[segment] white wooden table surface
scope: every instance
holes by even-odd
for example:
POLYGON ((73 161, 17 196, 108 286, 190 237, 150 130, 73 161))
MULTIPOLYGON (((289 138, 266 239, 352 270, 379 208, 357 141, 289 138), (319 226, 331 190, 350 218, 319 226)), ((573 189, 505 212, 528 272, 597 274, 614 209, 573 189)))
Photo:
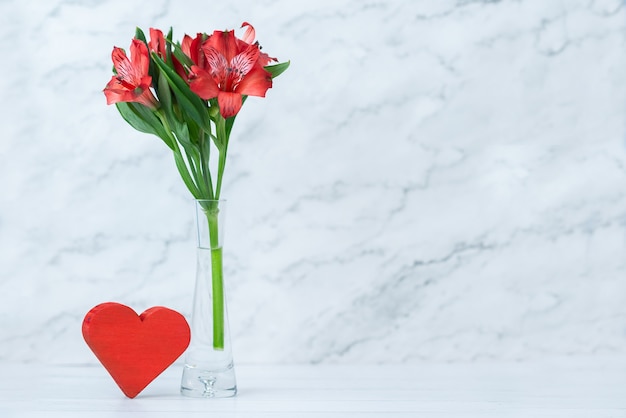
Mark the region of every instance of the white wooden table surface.
POLYGON ((0 364, 0 417, 92 418, 117 417, 308 417, 515 417, 617 418, 626 416, 626 359, 619 357, 588 358, 565 358, 549 361, 518 363, 440 364, 379 366, 313 365, 236 365, 239 390, 238 397, 227 399, 187 399, 178 394, 181 367, 177 365, 170 367, 135 399, 125 398, 104 369, 98 366, 55 366, 0 364))

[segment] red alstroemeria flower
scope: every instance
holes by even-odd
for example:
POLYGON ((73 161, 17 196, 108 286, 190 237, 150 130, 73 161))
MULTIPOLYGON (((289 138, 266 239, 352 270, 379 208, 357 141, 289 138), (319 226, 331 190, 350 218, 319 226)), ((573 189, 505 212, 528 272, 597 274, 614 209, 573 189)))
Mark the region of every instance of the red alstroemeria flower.
POLYGON ((104 92, 108 105, 120 102, 135 102, 140 103, 155 110, 157 106, 157 101, 150 89, 152 78, 148 75, 150 60, 147 47, 141 40, 133 39, 130 48, 131 59, 129 60, 124 51, 120 48, 114 47, 112 54, 113 63, 117 74, 113 76, 105 88, 104 92))
MULTIPOLYGON (((237 39, 232 31, 216 31, 202 43, 201 49, 206 61, 202 62, 199 56, 189 74, 191 90, 205 100, 217 97, 221 115, 225 118, 234 117, 242 107, 242 95, 265 97, 266 92, 272 85, 271 74, 262 67, 271 59, 265 54, 261 54, 259 44, 251 42, 254 36, 254 30, 248 23, 243 24, 248 27, 243 40, 237 39)), ((190 54, 194 53, 193 45, 190 46, 190 54)))

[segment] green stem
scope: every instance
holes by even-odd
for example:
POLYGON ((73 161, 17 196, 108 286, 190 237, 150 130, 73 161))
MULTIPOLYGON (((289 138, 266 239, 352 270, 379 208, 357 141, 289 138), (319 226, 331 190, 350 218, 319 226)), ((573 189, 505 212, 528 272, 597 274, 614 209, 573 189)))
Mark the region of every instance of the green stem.
POLYGON ((213 329, 213 347, 217 350, 224 350, 224 300, 223 277, 222 248, 219 242, 218 218, 219 208, 214 209, 206 212, 208 221, 211 251, 212 281, 212 289, 213 329))
POLYGON ((222 179, 225 166, 228 146, 229 136, 226 131, 225 120, 222 116, 218 114, 216 122, 216 133, 222 146, 219 150, 218 165, 217 182, 215 194, 215 199, 219 199, 221 191, 222 179))

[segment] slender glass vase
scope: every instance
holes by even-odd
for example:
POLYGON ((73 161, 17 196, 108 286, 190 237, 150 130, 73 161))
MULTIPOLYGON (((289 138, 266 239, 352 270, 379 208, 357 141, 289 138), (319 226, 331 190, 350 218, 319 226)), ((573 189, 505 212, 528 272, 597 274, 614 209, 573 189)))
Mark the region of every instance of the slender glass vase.
POLYGON ((224 288, 222 249, 224 233, 225 200, 196 200, 196 222, 198 234, 197 263, 197 271, 191 327, 191 342, 186 352, 181 387, 181 393, 186 396, 195 397, 230 397, 236 395, 237 391, 224 288))

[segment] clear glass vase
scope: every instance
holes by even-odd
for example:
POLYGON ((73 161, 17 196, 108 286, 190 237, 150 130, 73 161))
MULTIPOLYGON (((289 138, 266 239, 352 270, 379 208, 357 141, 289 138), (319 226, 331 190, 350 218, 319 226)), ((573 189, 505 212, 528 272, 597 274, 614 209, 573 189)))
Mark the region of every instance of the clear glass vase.
POLYGON ((186 396, 195 397, 230 397, 236 395, 237 391, 228 320, 222 262, 222 249, 224 233, 224 221, 226 205, 225 200, 196 200, 196 222, 198 234, 197 263, 197 272, 191 326, 191 342, 186 352, 181 387, 181 393, 186 396))

